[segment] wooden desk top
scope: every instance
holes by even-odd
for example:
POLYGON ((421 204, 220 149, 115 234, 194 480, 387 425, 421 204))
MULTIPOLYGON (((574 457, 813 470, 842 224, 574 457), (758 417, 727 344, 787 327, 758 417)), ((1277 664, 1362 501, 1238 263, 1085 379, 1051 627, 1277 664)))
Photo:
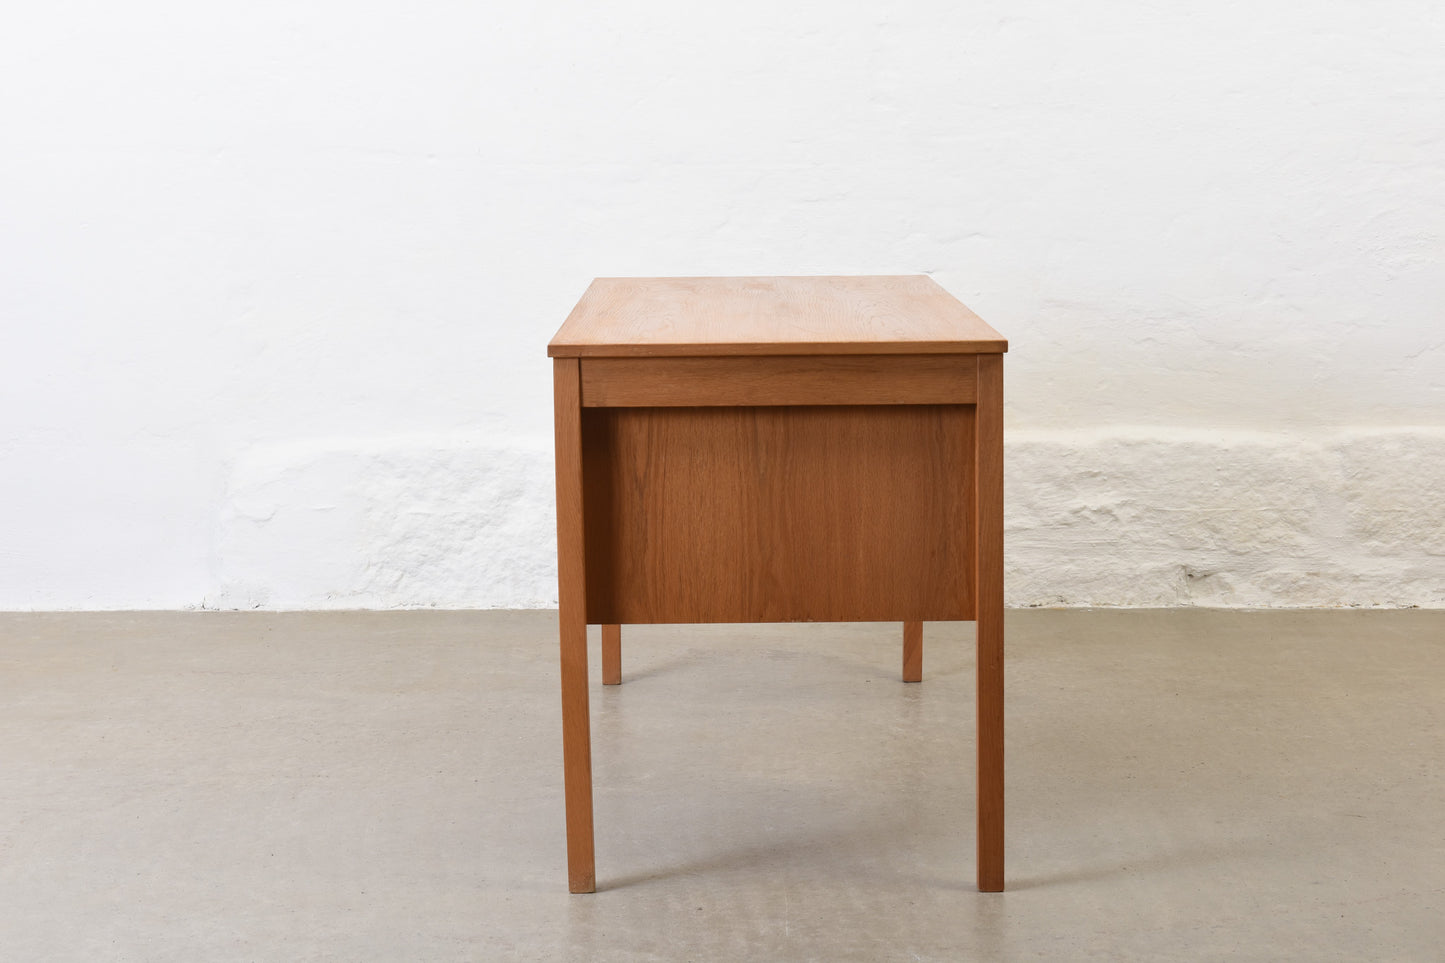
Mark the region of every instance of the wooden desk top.
POLYGON ((1007 340, 926 275, 908 276, 639 278, 600 278, 593 281, 550 343, 547 352, 552 357, 638 357, 645 356, 992 353, 1007 351, 1007 340))

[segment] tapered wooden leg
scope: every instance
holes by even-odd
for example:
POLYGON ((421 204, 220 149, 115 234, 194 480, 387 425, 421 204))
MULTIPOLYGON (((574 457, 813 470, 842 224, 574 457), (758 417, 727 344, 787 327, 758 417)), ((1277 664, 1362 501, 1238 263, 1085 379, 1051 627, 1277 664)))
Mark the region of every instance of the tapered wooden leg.
POLYGON ((578 358, 557 358, 554 364, 554 406, 556 450, 560 650, 565 802, 569 888, 574 894, 595 892, 594 846, 586 633, 580 374, 578 358))
POLYGON ((922 656, 923 626, 921 621, 905 621, 903 625, 902 672, 902 681, 906 683, 913 682, 920 682, 922 677, 922 656))
POLYGON ((1001 353, 979 355, 975 474, 975 529, 977 540, 975 598, 977 666, 977 884, 981 892, 998 892, 1004 889, 1004 667, 1003 472, 1003 377, 1001 353))
POLYGON ((568 626, 565 622, 561 633, 562 701, 564 751, 564 771, 569 888, 572 893, 590 893, 595 891, 594 834, 593 823, 590 745, 590 727, 587 685, 586 633, 585 624, 568 626))
POLYGON ((621 681, 621 651, 620 624, 604 624, 601 628, 601 645, 602 679, 604 685, 619 685, 621 681))

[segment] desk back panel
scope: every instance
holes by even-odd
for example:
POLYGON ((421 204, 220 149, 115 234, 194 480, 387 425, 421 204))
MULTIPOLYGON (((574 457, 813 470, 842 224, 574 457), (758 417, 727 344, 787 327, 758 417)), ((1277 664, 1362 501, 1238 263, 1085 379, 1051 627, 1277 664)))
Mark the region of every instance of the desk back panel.
POLYGON ((582 415, 587 622, 627 624, 724 622, 966 620, 974 618, 971 567, 974 419, 972 404, 766 407, 666 407, 584 408, 582 415))

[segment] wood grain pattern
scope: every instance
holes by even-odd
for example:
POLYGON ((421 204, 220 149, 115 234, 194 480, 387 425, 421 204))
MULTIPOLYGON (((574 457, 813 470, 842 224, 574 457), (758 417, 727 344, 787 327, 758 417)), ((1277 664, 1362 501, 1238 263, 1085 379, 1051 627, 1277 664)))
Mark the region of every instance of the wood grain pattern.
POLYGON ((973 406, 832 406, 827 407, 597 408, 583 409, 588 622, 608 624, 801 621, 889 621, 972 618, 972 531, 968 495, 973 439, 973 406))
POLYGON ((977 537, 975 579, 977 674, 977 882, 980 892, 998 892, 1004 889, 1004 585, 1003 362, 1002 354, 980 356, 976 433, 974 531, 977 537))
POLYGON ((903 355, 899 356, 778 356, 753 358, 691 357, 647 359, 629 358, 590 358, 582 360, 583 407, 849 405, 912 404, 972 404, 976 397, 976 357, 971 355, 903 355))
POLYGON ((603 685, 619 685, 621 681, 621 649, 620 624, 602 624, 601 629, 601 647, 602 679, 603 685))
POLYGON ((923 625, 921 621, 905 621, 903 631, 902 662, 902 681, 906 683, 916 683, 922 681, 923 625))
POLYGON ((1007 351, 1006 340, 926 275, 912 276, 676 278, 601 278, 594 280, 548 346, 550 356, 646 356, 983 353, 1007 351))
POLYGON ((565 803, 569 888, 574 894, 595 892, 595 875, 586 634, 586 591, 580 366, 577 360, 558 358, 554 363, 554 400, 559 602, 559 620, 565 803))
POLYGON ((586 624, 602 623, 603 682, 620 682, 620 624, 626 622, 902 621, 904 681, 921 679, 923 619, 977 619, 978 888, 995 892, 1004 888, 1003 357, 1008 342, 927 277, 597 279, 548 346, 554 359, 562 702, 569 883, 573 893, 595 890, 586 624))

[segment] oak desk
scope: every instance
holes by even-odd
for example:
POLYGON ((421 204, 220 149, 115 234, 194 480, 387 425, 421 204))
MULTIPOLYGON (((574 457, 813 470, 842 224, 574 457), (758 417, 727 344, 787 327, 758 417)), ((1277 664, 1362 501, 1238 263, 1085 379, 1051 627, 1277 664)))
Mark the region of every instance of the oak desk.
POLYGON ((1002 361, 1007 341, 926 276, 596 279, 547 347, 554 364, 561 673, 569 887, 573 893, 595 890, 586 625, 603 626, 603 682, 620 682, 620 624, 822 621, 902 621, 903 681, 920 680, 923 620, 975 620, 977 633, 977 880, 980 891, 1003 890, 1003 498, 1002 361))

